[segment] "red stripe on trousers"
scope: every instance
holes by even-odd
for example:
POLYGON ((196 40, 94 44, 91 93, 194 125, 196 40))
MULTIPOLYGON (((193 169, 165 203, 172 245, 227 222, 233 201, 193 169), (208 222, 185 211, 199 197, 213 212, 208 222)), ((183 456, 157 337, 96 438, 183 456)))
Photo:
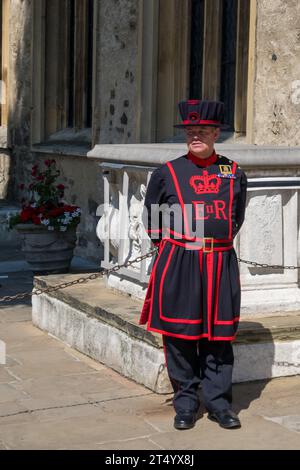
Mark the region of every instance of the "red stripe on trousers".
POLYGON ((211 331, 212 309, 212 305, 213 283, 213 271, 214 253, 208 253, 206 256, 207 278, 207 312, 208 334, 208 339, 211 340, 211 331))

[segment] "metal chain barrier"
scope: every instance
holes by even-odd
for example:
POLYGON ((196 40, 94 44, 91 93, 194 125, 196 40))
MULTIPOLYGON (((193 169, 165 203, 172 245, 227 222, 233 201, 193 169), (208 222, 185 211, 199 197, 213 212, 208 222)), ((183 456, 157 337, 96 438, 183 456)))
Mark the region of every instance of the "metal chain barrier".
POLYGON ((62 283, 54 286, 49 287, 45 289, 38 289, 34 288, 32 292, 20 293, 12 296, 8 296, 0 297, 0 303, 5 302, 10 302, 16 300, 22 300, 28 297, 35 295, 40 295, 45 294, 66 288, 74 285, 87 283, 88 281, 97 279, 111 273, 116 272, 122 268, 130 266, 135 263, 139 262, 146 258, 151 257, 159 250, 157 248, 144 255, 142 255, 133 260, 125 262, 124 264, 113 266, 115 267, 104 269, 98 273, 94 273, 90 275, 85 277, 81 277, 72 281, 62 283))
POLYGON ((254 262, 254 261, 245 260, 238 258, 237 258, 239 262, 250 265, 254 267, 264 268, 279 269, 286 269, 293 270, 300 269, 300 266, 282 265, 274 265, 263 263, 254 262))
POLYGON ((284 367, 293 367, 297 368, 300 367, 300 363, 291 363, 286 361, 282 361, 280 362, 276 361, 275 360, 274 365, 284 367))
MULTIPOLYGON (((96 279, 117 271, 124 267, 127 267, 133 264, 141 261, 149 257, 151 257, 158 252, 158 248, 155 249, 144 255, 142 255, 131 261, 126 262, 120 265, 115 265, 114 267, 105 269, 98 273, 94 273, 86 277, 81 277, 75 280, 63 283, 43 289, 38 289, 34 288, 32 292, 20 293, 12 296, 8 296, 0 297, 0 303, 13 301, 18 300, 22 300, 28 297, 35 295, 40 295, 49 293, 79 284, 85 283, 91 280, 95 280, 96 279)), ((282 269, 300 269, 300 266, 291 266, 271 265, 264 263, 260 263, 239 258, 237 258, 239 262, 255 267, 261 268, 282 269)))

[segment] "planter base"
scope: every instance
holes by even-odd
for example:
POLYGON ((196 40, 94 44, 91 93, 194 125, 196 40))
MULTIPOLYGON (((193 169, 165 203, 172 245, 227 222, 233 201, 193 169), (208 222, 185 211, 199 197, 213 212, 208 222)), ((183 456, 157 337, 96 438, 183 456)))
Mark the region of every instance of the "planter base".
POLYGON ((63 274, 69 271, 77 238, 76 233, 76 228, 70 229, 66 232, 50 231, 35 225, 21 224, 14 226, 21 236, 22 246, 22 250, 29 265, 34 274, 63 274))

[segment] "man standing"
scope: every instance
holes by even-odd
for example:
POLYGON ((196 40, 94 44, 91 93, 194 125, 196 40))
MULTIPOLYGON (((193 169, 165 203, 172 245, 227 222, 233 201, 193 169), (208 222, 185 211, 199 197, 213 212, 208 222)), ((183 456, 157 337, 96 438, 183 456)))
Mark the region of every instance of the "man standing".
POLYGON ((237 258, 232 242, 243 222, 245 210, 247 181, 246 176, 236 163, 225 157, 215 153, 214 146, 223 125, 224 108, 222 102, 212 101, 188 100, 178 104, 183 123, 176 125, 185 129, 188 153, 157 168, 151 175, 145 199, 143 219, 148 235, 160 249, 153 266, 139 324, 148 324, 146 329, 163 334, 166 363, 169 377, 174 390, 173 402, 176 413, 174 423, 175 429, 188 429, 194 426, 198 417, 199 403, 198 389, 201 382, 205 407, 208 412, 208 418, 227 429, 240 427, 239 417, 231 410, 233 355, 232 342, 235 338, 239 322, 241 293, 237 258), (163 227, 160 218, 158 225, 154 226, 151 208, 154 204, 171 206, 177 204, 182 210, 182 230, 179 232, 171 213, 169 227, 163 227), (194 236, 193 228, 196 222, 203 223, 203 234, 194 236), (192 208, 192 222, 188 216, 188 206, 192 208))

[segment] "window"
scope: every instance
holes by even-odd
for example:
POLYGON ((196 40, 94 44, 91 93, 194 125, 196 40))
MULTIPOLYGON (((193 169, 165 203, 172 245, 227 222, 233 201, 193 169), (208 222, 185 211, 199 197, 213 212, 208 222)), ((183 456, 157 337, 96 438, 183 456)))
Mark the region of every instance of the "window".
POLYGON ((68 58, 69 62, 67 82, 69 92, 68 101, 68 114, 67 119, 68 123, 68 127, 79 128, 90 128, 92 124, 92 85, 93 63, 93 0, 71 0, 68 15, 68 25, 69 29, 68 42, 68 58))
POLYGON ((35 80, 34 87, 33 105, 34 110, 33 114, 34 126, 32 142, 36 143, 48 140, 50 136, 55 137, 61 131, 67 129, 72 130, 72 133, 92 128, 92 94, 93 72, 93 44, 94 0, 42 0, 34 3, 35 12, 34 41, 34 54, 33 61, 34 71, 33 75, 35 80))
POLYGON ((225 104, 225 121, 229 124, 232 131, 239 132, 246 132, 246 108, 248 52, 250 4, 249 0, 213 0, 209 2, 202 0, 192 0, 191 23, 191 50, 190 73, 190 98, 202 98, 222 100, 225 104))
POLYGON ((248 61, 250 5, 250 0, 191 0, 184 2, 177 0, 165 0, 159 3, 159 19, 157 74, 156 127, 156 141, 180 141, 180 133, 173 130, 173 125, 178 119, 177 102, 187 98, 194 99, 199 98, 225 101, 225 120, 230 126, 230 130, 236 134, 245 134, 247 116, 248 61))

